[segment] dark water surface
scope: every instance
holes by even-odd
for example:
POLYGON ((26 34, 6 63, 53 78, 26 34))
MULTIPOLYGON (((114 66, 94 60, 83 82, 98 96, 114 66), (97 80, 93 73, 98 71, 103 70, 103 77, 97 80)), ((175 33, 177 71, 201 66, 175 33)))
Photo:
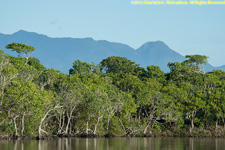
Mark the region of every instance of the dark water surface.
POLYGON ((39 141, 35 140, 25 140, 21 141, 9 140, 0 140, 0 150, 225 150, 225 139, 221 138, 143 138, 138 138, 64 138, 48 140, 43 140, 39 141))

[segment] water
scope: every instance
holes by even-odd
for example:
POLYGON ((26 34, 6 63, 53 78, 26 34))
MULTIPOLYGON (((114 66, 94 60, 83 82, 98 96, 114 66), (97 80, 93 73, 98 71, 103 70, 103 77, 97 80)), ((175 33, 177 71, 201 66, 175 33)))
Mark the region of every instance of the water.
POLYGON ((225 150, 225 139, 221 138, 60 138, 62 139, 43 140, 39 141, 35 140, 25 140, 21 141, 11 140, 0 140, 0 150, 225 150))

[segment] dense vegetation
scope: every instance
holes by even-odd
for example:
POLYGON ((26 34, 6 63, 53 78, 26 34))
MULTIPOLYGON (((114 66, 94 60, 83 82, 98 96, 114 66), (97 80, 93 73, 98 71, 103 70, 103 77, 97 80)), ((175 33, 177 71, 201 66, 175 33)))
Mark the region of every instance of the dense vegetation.
POLYGON ((68 71, 69 75, 61 73, 53 68, 47 69, 35 58, 29 56, 31 52, 35 50, 33 47, 23 44, 17 43, 13 43, 6 46, 6 48, 11 49, 19 54, 24 54, 26 58, 9 56, 4 51, 0 51, 0 133, 3 135, 10 135, 15 137, 24 136, 42 137, 46 135, 57 135, 61 136, 68 135, 92 136, 101 135, 113 135, 117 136, 132 135, 146 136, 151 135, 188 136, 186 135, 220 136, 224 135, 225 120, 224 116, 225 112, 225 72, 220 70, 204 73, 204 64, 206 64, 208 57, 199 55, 186 55, 187 60, 181 63, 169 63, 170 73, 165 73, 156 66, 147 66, 146 69, 123 57, 113 56, 102 60, 99 65, 91 64, 77 60, 73 64, 72 68, 68 71))

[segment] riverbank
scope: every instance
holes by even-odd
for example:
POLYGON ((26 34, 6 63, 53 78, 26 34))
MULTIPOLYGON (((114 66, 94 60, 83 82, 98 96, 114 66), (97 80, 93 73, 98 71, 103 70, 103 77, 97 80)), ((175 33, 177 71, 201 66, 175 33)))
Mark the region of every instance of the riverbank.
POLYGON ((41 137, 29 136, 16 136, 10 135, 4 134, 6 135, 0 135, 0 140, 20 140, 27 139, 38 140, 42 140, 58 138, 69 138, 73 137, 86 138, 99 138, 106 137, 104 138, 121 137, 193 137, 210 138, 208 137, 215 138, 224 138, 225 133, 225 129, 222 127, 218 127, 217 129, 209 128, 210 129, 194 128, 191 134, 188 130, 189 129, 182 129, 176 128, 169 130, 160 131, 156 129, 153 129, 146 134, 144 134, 141 132, 134 131, 132 132, 127 133, 123 135, 114 135, 110 133, 104 135, 94 134, 90 133, 90 134, 83 133, 79 134, 66 134, 50 135, 46 135, 41 137))

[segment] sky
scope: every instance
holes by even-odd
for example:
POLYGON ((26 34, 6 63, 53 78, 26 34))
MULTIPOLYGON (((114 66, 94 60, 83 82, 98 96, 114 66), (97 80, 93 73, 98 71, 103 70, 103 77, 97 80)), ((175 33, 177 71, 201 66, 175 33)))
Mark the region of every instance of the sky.
POLYGON ((209 56, 209 63, 214 66, 218 66, 225 65, 225 5, 132 5, 130 0, 37 0, 0 0, 0 33, 7 34, 11 34, 20 30, 25 30, 30 32, 34 32, 46 35, 50 37, 64 37, 83 38, 90 37, 96 40, 106 40, 112 42, 124 43, 136 49, 148 41, 162 41, 167 44, 170 48, 183 55, 188 55, 199 54, 209 56))

